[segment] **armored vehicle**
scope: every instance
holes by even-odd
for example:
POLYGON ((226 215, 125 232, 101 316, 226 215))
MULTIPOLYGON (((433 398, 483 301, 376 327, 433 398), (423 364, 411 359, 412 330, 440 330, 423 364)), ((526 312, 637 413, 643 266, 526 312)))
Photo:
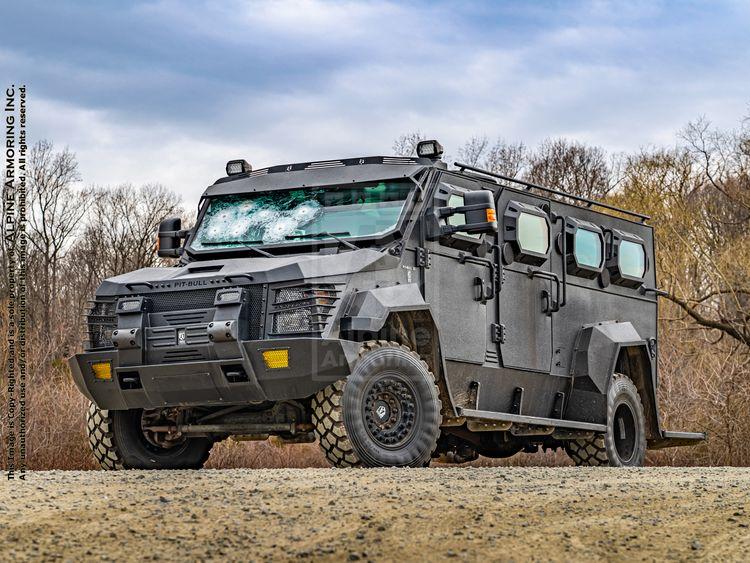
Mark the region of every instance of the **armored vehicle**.
POLYGON ((229 161, 224 176, 204 191, 194 228, 182 229, 178 217, 160 223, 158 256, 176 259, 176 266, 143 269, 106 279, 98 289, 87 317, 87 350, 70 359, 74 381, 91 403, 86 424, 94 454, 104 468, 200 468, 214 443, 227 438, 311 442, 317 440, 332 466, 427 466, 433 459, 459 463, 481 456, 499 457, 560 447, 579 465, 641 466, 647 449, 693 444, 706 436, 662 429, 657 401, 657 296, 653 231, 643 215, 458 163, 452 170, 441 160, 442 148, 436 140, 419 143, 417 157, 369 157, 284 165, 255 170, 244 160, 229 161))

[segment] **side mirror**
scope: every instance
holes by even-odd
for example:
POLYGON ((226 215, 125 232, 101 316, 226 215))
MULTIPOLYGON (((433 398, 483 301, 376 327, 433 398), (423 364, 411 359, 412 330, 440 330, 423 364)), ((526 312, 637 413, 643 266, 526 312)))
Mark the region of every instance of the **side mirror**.
POLYGON ((441 235, 449 235, 457 232, 472 233, 488 233, 497 232, 498 228, 496 209, 492 192, 487 190, 468 191, 464 195, 464 205, 457 207, 444 207, 437 209, 438 217, 447 218, 457 214, 464 214, 465 218, 464 224, 451 225, 449 220, 447 225, 440 225, 441 235))
POLYGON ((163 220, 159 225, 158 234, 157 253, 159 257, 174 258, 178 257, 182 254, 181 242, 187 233, 181 230, 181 220, 178 216, 163 220))

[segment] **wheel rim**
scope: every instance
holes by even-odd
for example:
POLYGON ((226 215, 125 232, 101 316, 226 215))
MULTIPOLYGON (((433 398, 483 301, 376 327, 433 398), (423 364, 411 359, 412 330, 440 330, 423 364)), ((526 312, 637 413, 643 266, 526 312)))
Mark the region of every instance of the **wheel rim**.
POLYGON ((622 462, 626 463, 632 460, 635 455, 637 447, 638 439, 636 428, 636 421, 634 413, 630 406, 626 403, 622 403, 616 409, 613 422, 613 429, 615 449, 622 462))
POLYGON ((404 446, 413 438, 420 414, 417 405, 416 392, 411 383, 399 374, 384 374, 370 382, 364 394, 363 411, 366 429, 370 437, 382 447, 389 449, 398 449, 404 446))

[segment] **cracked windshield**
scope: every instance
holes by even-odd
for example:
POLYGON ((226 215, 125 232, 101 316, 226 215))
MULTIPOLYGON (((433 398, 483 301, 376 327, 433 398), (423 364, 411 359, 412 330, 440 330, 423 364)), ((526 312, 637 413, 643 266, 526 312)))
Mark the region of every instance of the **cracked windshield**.
POLYGON ((271 244, 337 237, 343 238, 381 235, 395 229, 408 195, 415 184, 407 180, 377 182, 369 185, 343 186, 288 190, 251 194, 219 196, 211 199, 209 206, 197 230, 192 246, 195 250, 203 250, 265 244, 271 244))

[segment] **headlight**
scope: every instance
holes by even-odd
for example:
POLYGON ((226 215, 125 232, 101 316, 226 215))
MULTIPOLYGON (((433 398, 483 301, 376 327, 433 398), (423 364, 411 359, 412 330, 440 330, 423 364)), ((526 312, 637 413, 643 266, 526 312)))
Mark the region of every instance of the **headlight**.
POLYGON ((324 329, 338 298, 338 292, 332 285, 319 286, 305 285, 282 288, 276 290, 275 299, 272 305, 273 311, 273 320, 272 331, 274 335, 309 333, 321 333, 324 329))

